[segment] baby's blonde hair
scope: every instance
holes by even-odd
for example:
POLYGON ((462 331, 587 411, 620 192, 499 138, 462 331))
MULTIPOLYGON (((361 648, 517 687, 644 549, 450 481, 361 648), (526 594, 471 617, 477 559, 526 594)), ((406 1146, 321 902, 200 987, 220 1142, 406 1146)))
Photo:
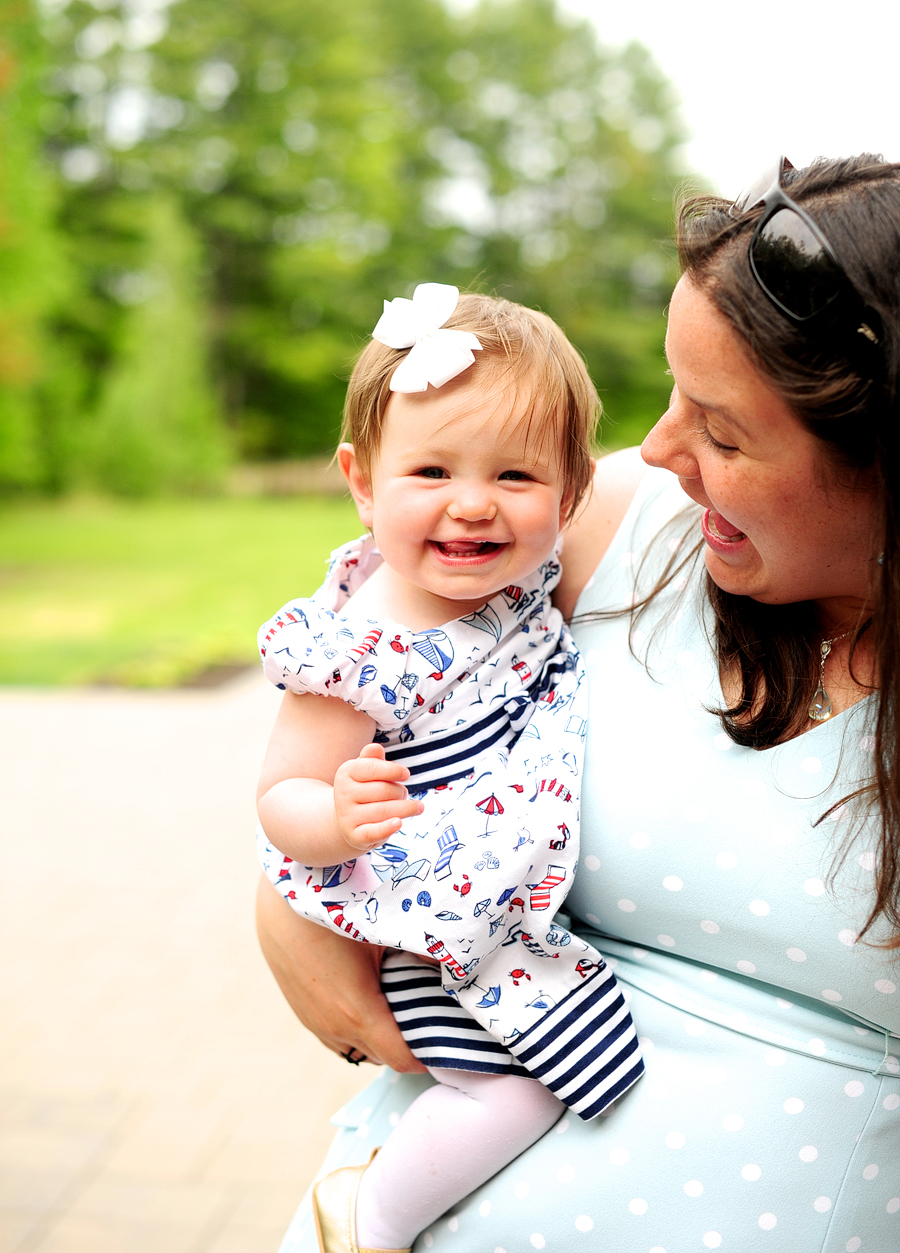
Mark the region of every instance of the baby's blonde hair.
MULTIPOLYGON (((506 300, 473 293, 463 293, 445 328, 474 332, 483 347, 461 379, 509 375, 528 386, 528 418, 529 436, 533 426, 541 438, 554 433, 560 440, 560 469, 567 506, 567 519, 571 519, 590 485, 592 470, 591 458, 601 403, 583 360, 556 323, 546 315, 506 300)), ((350 379, 344 409, 341 439, 353 444, 360 469, 368 478, 379 451, 384 417, 391 394, 389 386, 392 375, 409 349, 395 350, 373 340, 361 352, 350 379)))

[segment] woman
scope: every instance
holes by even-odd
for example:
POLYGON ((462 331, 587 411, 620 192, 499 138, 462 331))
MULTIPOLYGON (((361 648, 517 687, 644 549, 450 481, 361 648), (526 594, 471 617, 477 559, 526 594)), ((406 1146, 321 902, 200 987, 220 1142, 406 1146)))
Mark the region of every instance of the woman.
MULTIPOLYGON (((671 406, 642 446, 647 473, 630 452, 601 462, 594 499, 566 540, 566 597, 593 683, 585 773, 581 871, 567 902, 575 929, 602 949, 630 994, 648 1073, 607 1118, 584 1126, 571 1117, 420 1237, 415 1249, 515 1252, 532 1248, 618 1253, 678 1253, 707 1248, 753 1253, 895 1253, 900 1246, 900 830, 900 479, 893 447, 900 379, 900 167, 862 156, 794 171, 786 162, 738 204, 694 203, 681 215, 680 246, 684 272, 671 302, 666 350, 674 383, 671 406)), ((364 1160, 423 1082, 377 991, 377 955, 303 922, 265 885, 260 895, 260 932, 267 957, 296 1012, 329 1047, 355 1061, 361 1053, 394 1067, 344 1110, 329 1166, 364 1160)), ((301 1208, 282 1253, 315 1249, 315 1235, 301 1208)))

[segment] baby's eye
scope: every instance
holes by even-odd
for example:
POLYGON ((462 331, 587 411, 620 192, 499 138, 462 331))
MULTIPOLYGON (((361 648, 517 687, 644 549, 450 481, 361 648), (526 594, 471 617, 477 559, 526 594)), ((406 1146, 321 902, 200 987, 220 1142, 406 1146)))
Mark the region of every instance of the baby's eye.
POLYGON ((499 475, 499 480, 527 481, 530 477, 526 472, 519 470, 508 470, 499 475))
POLYGON ((441 467, 435 466, 428 466, 420 469, 415 473, 419 476, 434 479, 439 479, 446 477, 446 473, 441 467))

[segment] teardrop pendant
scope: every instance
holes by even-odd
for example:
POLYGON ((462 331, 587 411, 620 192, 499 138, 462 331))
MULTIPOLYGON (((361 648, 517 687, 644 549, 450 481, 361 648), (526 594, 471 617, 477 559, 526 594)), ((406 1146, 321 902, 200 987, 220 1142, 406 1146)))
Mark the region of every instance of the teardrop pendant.
POLYGON ((820 685, 817 690, 808 708, 808 717, 815 722, 823 722, 829 720, 833 714, 833 706, 823 686, 820 685))

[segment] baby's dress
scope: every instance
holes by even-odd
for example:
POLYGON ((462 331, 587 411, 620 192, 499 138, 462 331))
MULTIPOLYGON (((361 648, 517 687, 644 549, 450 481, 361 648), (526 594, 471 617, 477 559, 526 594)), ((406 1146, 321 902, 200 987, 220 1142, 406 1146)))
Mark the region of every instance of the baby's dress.
POLYGON ((265 674, 282 689, 340 697, 372 718, 388 758, 410 768, 409 792, 426 806, 383 845, 340 865, 315 868, 290 861, 259 832, 260 857, 266 873, 295 911, 327 927, 336 927, 351 938, 438 960, 443 991, 432 988, 429 1011, 440 1010, 440 1027, 421 1039, 409 1005, 436 976, 426 964, 387 961, 386 992, 412 1048, 432 1066, 532 1074, 585 1120, 593 1118, 636 1081, 643 1069, 633 1025, 615 978, 597 951, 554 921, 577 865, 580 773, 586 724, 586 690, 578 650, 548 594, 560 577, 559 563, 552 558, 520 585, 507 587, 476 611, 435 629, 415 632, 399 624, 339 611, 381 561, 369 536, 337 549, 323 587, 309 600, 291 602, 259 630, 265 674))

